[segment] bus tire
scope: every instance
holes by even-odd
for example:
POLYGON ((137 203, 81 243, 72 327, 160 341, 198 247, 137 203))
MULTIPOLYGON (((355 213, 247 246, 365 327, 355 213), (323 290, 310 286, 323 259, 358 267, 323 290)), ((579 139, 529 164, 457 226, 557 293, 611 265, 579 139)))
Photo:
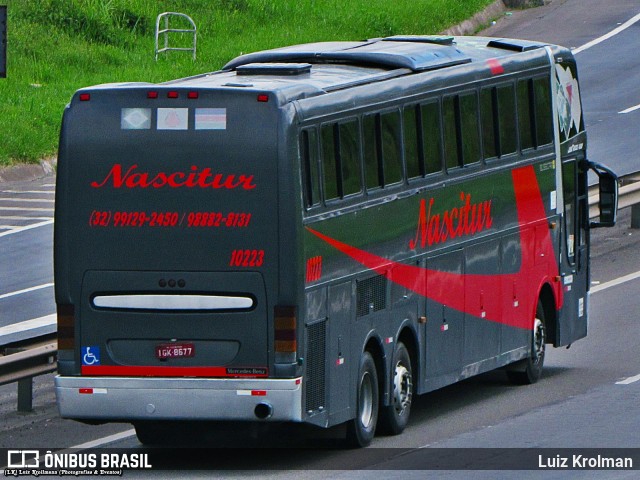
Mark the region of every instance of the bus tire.
POLYGON ((545 355, 546 332, 544 310, 542 303, 539 299, 534 320, 534 327, 532 331, 532 349, 531 354, 528 358, 515 363, 507 368, 507 376, 512 383, 519 385, 535 384, 541 378, 545 355))
POLYGON ((362 356, 360 361, 356 394, 356 414, 355 418, 348 422, 346 439, 349 446, 354 447, 365 447, 369 445, 373 439, 376 430, 379 402, 379 393, 377 373, 376 367, 373 358, 369 352, 365 351, 362 356))
POLYGON ((163 444, 162 439, 167 437, 163 436, 164 430, 160 424, 155 422, 142 422, 134 424, 136 435, 140 443, 146 446, 160 446, 163 444))
POLYGON ((408 351, 406 347, 402 342, 398 342, 397 347, 394 352, 391 373, 390 405, 381 407, 379 421, 379 427, 383 433, 390 435, 397 435, 403 432, 409 420, 411 406, 414 389, 413 383, 411 359, 408 351))

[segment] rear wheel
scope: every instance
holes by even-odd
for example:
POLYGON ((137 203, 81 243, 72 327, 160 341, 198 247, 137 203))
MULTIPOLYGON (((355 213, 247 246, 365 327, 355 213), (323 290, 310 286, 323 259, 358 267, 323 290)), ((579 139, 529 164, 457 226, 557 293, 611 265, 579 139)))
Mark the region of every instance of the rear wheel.
POLYGON ((538 301, 532 334, 532 348, 531 355, 526 359, 518 362, 508 367, 507 374, 510 381, 516 384, 523 385, 536 383, 540 378, 542 373, 545 355, 546 333, 544 313, 542 302, 538 301))
POLYGON ((399 342, 394 353, 391 374, 391 394, 390 405, 382 407, 380 413, 380 427, 384 433, 395 435, 402 433, 408 423, 413 395, 413 384, 411 360, 408 350, 402 342, 399 342))
POLYGON ((186 446, 197 443, 198 436, 201 432, 196 424, 192 422, 168 421, 143 421, 134 423, 136 435, 140 443, 146 446, 186 446))
POLYGON ((166 428, 163 424, 156 422, 142 422, 134 424, 136 435, 140 443, 147 446, 159 446, 165 444, 166 440, 162 441, 167 438, 165 434, 166 432, 166 428))
POLYGON ((358 380, 356 394, 356 417, 347 424, 347 441, 350 446, 357 447, 365 447, 370 444, 375 434, 378 413, 379 399, 379 394, 377 372, 374 360, 369 352, 364 352, 361 358, 358 376, 358 380))

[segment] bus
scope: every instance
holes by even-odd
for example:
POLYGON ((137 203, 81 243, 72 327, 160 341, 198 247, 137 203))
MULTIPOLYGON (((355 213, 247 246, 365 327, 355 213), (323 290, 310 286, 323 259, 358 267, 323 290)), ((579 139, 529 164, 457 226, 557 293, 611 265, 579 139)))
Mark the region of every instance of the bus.
POLYGON ((587 335, 589 291, 589 228, 614 225, 617 206, 617 176, 606 167, 589 161, 576 64, 570 49, 522 40, 458 36, 395 36, 370 40, 311 43, 246 54, 232 60, 219 71, 162 83, 117 83, 83 88, 74 94, 64 113, 60 139, 55 208, 54 260, 58 331, 58 374, 55 385, 60 416, 90 423, 131 422, 142 444, 154 444, 190 422, 298 422, 325 428, 346 423, 346 439, 354 446, 367 446, 377 433, 400 434, 406 427, 414 397, 499 367, 513 383, 530 384, 541 378, 546 346, 565 347, 587 335), (600 217, 589 221, 588 171, 596 171, 600 192, 600 217))

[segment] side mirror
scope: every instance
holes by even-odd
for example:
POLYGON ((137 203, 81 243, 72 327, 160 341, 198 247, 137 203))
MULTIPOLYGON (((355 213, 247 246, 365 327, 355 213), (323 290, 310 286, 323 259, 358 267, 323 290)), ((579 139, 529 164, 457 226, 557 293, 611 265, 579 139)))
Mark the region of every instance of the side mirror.
POLYGON ((609 227, 614 226, 617 218, 618 202, 618 177, 612 170, 600 164, 589 162, 589 168, 595 172, 599 180, 599 221, 590 223, 590 228, 609 227))

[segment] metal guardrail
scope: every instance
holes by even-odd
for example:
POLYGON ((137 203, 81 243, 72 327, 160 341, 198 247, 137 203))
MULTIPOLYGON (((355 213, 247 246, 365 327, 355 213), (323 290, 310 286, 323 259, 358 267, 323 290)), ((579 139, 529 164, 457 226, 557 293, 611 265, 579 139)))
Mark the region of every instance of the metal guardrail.
POLYGON ((57 342, 52 335, 43 337, 15 346, 4 346, 0 358, 0 385, 18 382, 18 402, 17 411, 22 412, 29 412, 33 410, 33 377, 53 372, 57 369, 57 342))

